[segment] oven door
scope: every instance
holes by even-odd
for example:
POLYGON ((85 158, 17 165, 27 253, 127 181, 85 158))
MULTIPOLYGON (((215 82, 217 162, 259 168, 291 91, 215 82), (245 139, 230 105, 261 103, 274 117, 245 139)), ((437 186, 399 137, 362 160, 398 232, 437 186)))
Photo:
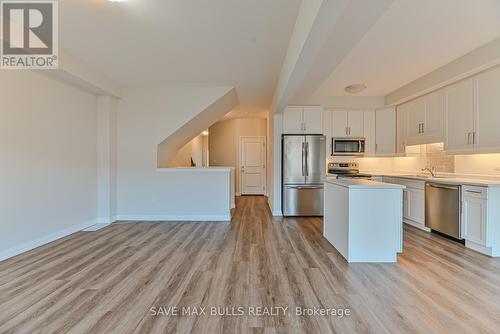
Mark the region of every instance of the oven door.
POLYGON ((332 138, 332 156, 364 156, 365 152, 365 138, 332 138))

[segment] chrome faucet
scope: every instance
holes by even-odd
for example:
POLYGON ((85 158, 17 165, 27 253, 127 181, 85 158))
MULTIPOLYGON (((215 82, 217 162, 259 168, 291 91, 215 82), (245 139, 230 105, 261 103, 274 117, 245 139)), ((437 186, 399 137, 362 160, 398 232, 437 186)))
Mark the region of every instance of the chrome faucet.
POLYGON ((433 178, 436 177, 436 167, 429 168, 428 167, 420 169, 423 171, 428 171, 432 174, 431 175, 433 178))

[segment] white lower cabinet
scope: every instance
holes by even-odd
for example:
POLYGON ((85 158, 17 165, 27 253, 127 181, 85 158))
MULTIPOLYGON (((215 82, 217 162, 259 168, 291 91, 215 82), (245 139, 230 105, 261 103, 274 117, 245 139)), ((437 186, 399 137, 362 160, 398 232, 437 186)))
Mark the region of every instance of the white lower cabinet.
POLYGON ((407 214, 406 218, 417 224, 421 227, 425 227, 425 191, 421 189, 411 188, 407 188, 407 193, 408 203, 407 214))
POLYGON ((487 241, 487 217, 488 211, 487 188, 479 187, 463 186, 462 216, 463 224, 463 238, 467 240, 483 246, 488 246, 487 241))
POLYGON ((423 181, 405 179, 394 177, 386 178, 383 178, 385 182, 398 184, 406 186, 403 193, 403 217, 405 222, 409 224, 425 230, 429 230, 425 226, 425 182, 423 181))

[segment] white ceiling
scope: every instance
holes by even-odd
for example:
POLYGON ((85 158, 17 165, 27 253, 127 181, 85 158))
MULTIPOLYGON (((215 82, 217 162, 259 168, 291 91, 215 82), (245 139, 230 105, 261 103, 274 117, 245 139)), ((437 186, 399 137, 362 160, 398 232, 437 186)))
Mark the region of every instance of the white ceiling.
POLYGON ((315 97, 330 96, 345 96, 350 94, 344 92, 344 86, 356 83, 365 83, 368 88, 358 95, 363 96, 383 96, 500 36, 500 0, 395 0, 377 22, 372 26, 361 40, 335 69, 314 94, 315 97))
POLYGON ((173 85, 235 85, 241 103, 240 112, 266 110, 270 104, 297 14, 300 0, 129 0, 119 3, 113 3, 106 0, 60 0, 60 45, 67 52, 99 70, 123 86, 173 85))

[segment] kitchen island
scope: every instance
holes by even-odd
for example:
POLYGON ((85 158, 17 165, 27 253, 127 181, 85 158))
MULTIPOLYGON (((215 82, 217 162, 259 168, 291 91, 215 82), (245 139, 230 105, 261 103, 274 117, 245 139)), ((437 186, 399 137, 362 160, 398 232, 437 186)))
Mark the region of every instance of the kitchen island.
POLYGON ((324 220, 323 235, 340 253, 349 262, 397 262, 397 253, 402 252, 403 224, 402 210, 403 192, 404 186, 362 179, 350 179, 328 179, 325 183, 324 206, 324 220))

